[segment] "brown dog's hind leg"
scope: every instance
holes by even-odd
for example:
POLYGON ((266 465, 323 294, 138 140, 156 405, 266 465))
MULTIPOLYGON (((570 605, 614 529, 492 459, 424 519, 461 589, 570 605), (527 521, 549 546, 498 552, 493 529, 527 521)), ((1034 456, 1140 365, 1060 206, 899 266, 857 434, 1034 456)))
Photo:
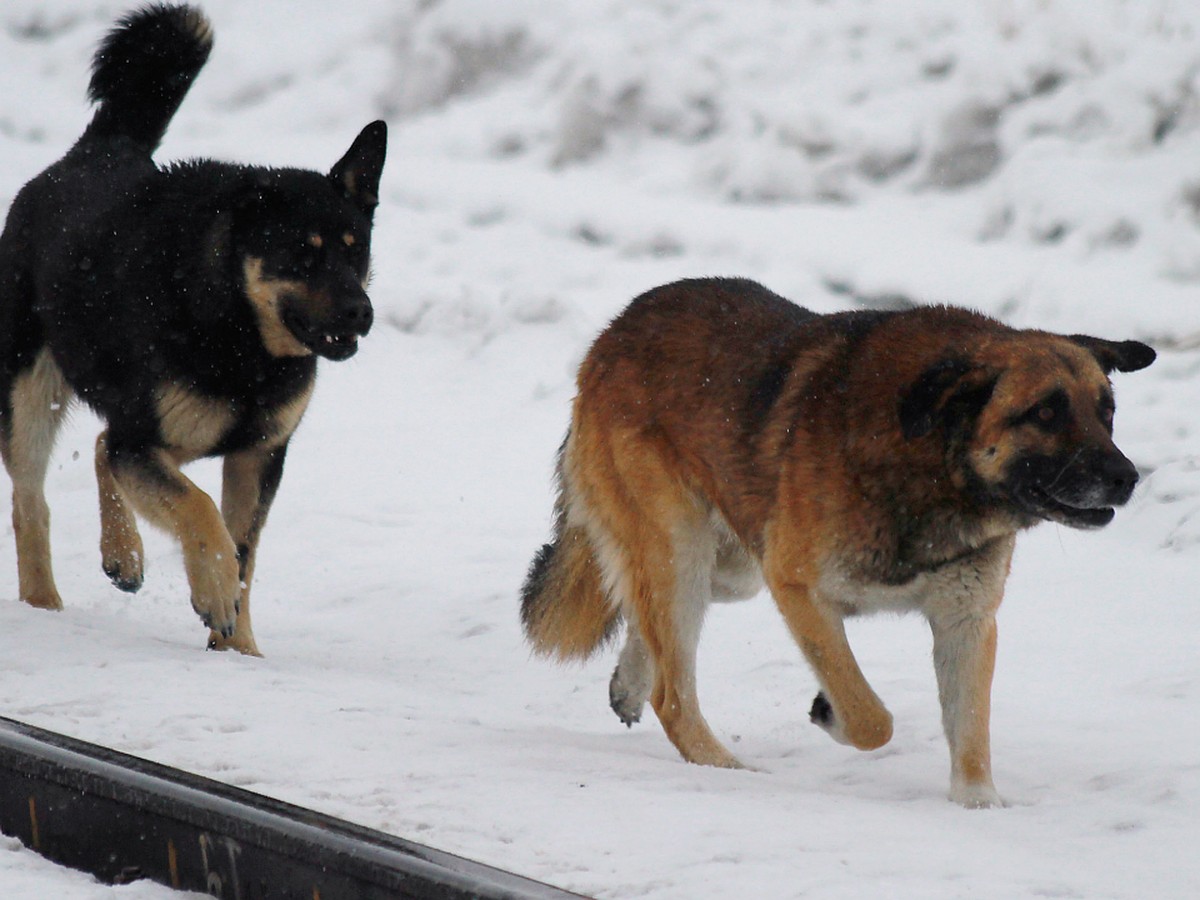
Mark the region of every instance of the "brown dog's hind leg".
POLYGON ((610 706, 623 723, 630 727, 640 720, 641 714, 652 689, 654 673, 651 658, 635 621, 627 624, 626 640, 611 678, 609 688, 610 706))
POLYGON ((9 419, 0 437, 0 451, 13 485, 12 519, 16 543, 20 599, 33 606, 48 609, 62 609, 62 602, 53 578, 50 543, 50 512, 44 496, 44 483, 54 442, 71 394, 48 350, 43 350, 31 367, 17 376, 12 384, 8 400, 9 419))
POLYGON ((100 544, 103 570, 116 587, 125 592, 136 592, 142 586, 144 573, 144 549, 134 515, 122 495, 109 463, 107 444, 107 431, 98 436, 95 447, 95 461, 99 498, 101 535, 100 544))
MULTIPOLYGON (((704 512, 680 485, 677 474, 661 459, 662 448, 635 429, 593 427, 589 414, 579 414, 573 426, 573 436, 565 462, 577 485, 605 581, 640 634, 640 643, 631 643, 613 680, 619 687, 627 682, 621 667, 630 662, 628 685, 638 682, 636 657, 645 651, 653 667, 650 701, 669 739, 688 762, 730 768, 742 766, 713 734, 700 711, 696 687, 695 658, 703 616, 709 602, 717 544, 704 512)), ((636 706, 636 695, 628 699, 623 718, 636 706)))
MULTIPOLYGON (((644 500, 636 536, 625 542, 634 561, 630 573, 634 616, 655 671, 650 701, 669 739, 688 762, 727 768, 742 768, 741 762, 715 737, 701 712, 697 692, 696 657, 704 616, 711 599, 713 573, 716 561, 716 541, 704 513, 678 491, 677 483, 649 452, 635 465, 639 472, 639 481, 632 494, 644 500)), ((632 452, 625 458, 637 459, 632 452)))

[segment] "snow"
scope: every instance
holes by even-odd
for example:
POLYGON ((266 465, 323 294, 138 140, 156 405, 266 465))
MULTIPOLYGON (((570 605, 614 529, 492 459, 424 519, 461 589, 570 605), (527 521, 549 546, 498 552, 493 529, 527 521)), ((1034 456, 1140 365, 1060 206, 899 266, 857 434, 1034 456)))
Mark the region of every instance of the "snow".
MULTIPOLYGON (((386 115, 392 136, 375 241, 376 328, 351 362, 325 364, 263 541, 252 603, 263 660, 205 652, 176 548, 147 532, 148 581, 133 598, 112 589, 99 571, 91 445, 99 424, 79 409, 60 439, 49 481, 61 615, 17 603, 11 528, 0 540, 0 713, 392 832, 596 897, 1191 897, 1200 895, 1200 656, 1200 420, 1200 7, 1171 1, 1017 0, 874 2, 599 0, 585 4, 475 0, 209 1, 217 46, 159 153, 328 168, 367 120, 386 115), (914 617, 854 621, 850 637, 867 675, 896 717, 896 736, 886 748, 862 755, 835 744, 806 721, 815 683, 767 597, 711 612, 700 652, 700 686, 708 722, 756 771, 715 771, 683 764, 652 717, 627 731, 606 707, 613 652, 563 669, 529 655, 518 628, 516 592, 532 554, 549 533, 553 457, 566 424, 574 369, 596 331, 636 293, 681 276, 743 274, 818 310, 914 302, 959 302, 1024 326, 1151 340, 1162 353, 1150 370, 1118 378, 1117 440, 1146 475, 1132 503, 1100 534, 1044 525, 1021 537, 1004 608, 993 707, 994 775, 1008 808, 966 812, 945 800, 948 768, 924 624, 914 617)), ((92 47, 124 5, 100 0, 5 0, 0 30, 0 201, 61 153, 87 122, 84 87, 92 47)), ((152 884, 112 887, 57 869, 6 838, 0 844, 4 897, 147 898, 170 895, 152 884)), ((212 491, 220 469, 204 462, 190 472, 212 491)))

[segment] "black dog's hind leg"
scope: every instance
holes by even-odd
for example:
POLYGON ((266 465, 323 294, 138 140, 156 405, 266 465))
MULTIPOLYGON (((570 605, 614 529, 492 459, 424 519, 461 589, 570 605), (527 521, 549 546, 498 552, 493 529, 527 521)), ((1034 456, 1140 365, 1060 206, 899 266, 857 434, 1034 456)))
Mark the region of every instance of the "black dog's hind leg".
POLYGON ((240 591, 240 581, 237 551, 214 502, 180 471, 178 460, 162 448, 122 445, 110 427, 106 439, 107 468, 119 489, 119 494, 139 515, 175 536, 181 545, 194 610, 216 633, 234 634, 240 591))
POLYGON ((103 571, 120 590, 134 593, 142 586, 144 569, 144 548, 133 513, 124 499, 110 466, 107 443, 107 430, 98 436, 95 449, 95 465, 99 494, 101 532, 100 545, 103 571))
POLYGON ((0 422, 0 451, 13 485, 12 519, 16 542, 20 599, 36 607, 61 610, 62 602, 53 578, 49 529, 50 514, 44 493, 44 481, 57 432, 72 394, 48 350, 42 349, 28 367, 16 374, 8 384, 0 422))
POLYGON ((249 602, 258 542, 282 476, 287 444, 271 448, 254 448, 227 455, 224 460, 221 509, 226 526, 237 548, 241 586, 241 595, 235 629, 231 635, 224 635, 215 630, 210 634, 209 649, 234 649, 245 654, 260 656, 252 631, 249 602))

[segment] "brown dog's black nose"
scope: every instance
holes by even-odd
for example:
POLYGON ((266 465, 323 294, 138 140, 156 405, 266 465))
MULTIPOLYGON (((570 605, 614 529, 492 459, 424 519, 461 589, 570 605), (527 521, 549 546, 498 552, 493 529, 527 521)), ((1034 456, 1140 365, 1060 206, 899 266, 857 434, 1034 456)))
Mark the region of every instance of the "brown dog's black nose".
POLYGON ((1118 453, 1113 455, 1106 456, 1100 466, 1098 472, 1111 503, 1115 505, 1121 505, 1129 500, 1139 479, 1139 475, 1136 468, 1129 459, 1118 453))

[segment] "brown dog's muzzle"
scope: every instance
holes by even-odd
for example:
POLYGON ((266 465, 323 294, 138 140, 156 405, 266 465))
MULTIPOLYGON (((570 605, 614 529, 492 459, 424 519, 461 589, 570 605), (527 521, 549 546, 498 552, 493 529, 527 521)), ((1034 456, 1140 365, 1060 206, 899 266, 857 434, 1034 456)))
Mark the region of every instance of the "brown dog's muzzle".
POLYGON ((1078 528, 1097 528, 1108 524, 1115 514, 1114 507, 1124 505, 1131 497, 1139 478, 1136 466, 1114 446, 1106 448, 1079 448, 1068 454, 1030 456, 1017 461, 1011 469, 1007 487, 1015 501, 1026 511, 1040 517, 1078 528))

